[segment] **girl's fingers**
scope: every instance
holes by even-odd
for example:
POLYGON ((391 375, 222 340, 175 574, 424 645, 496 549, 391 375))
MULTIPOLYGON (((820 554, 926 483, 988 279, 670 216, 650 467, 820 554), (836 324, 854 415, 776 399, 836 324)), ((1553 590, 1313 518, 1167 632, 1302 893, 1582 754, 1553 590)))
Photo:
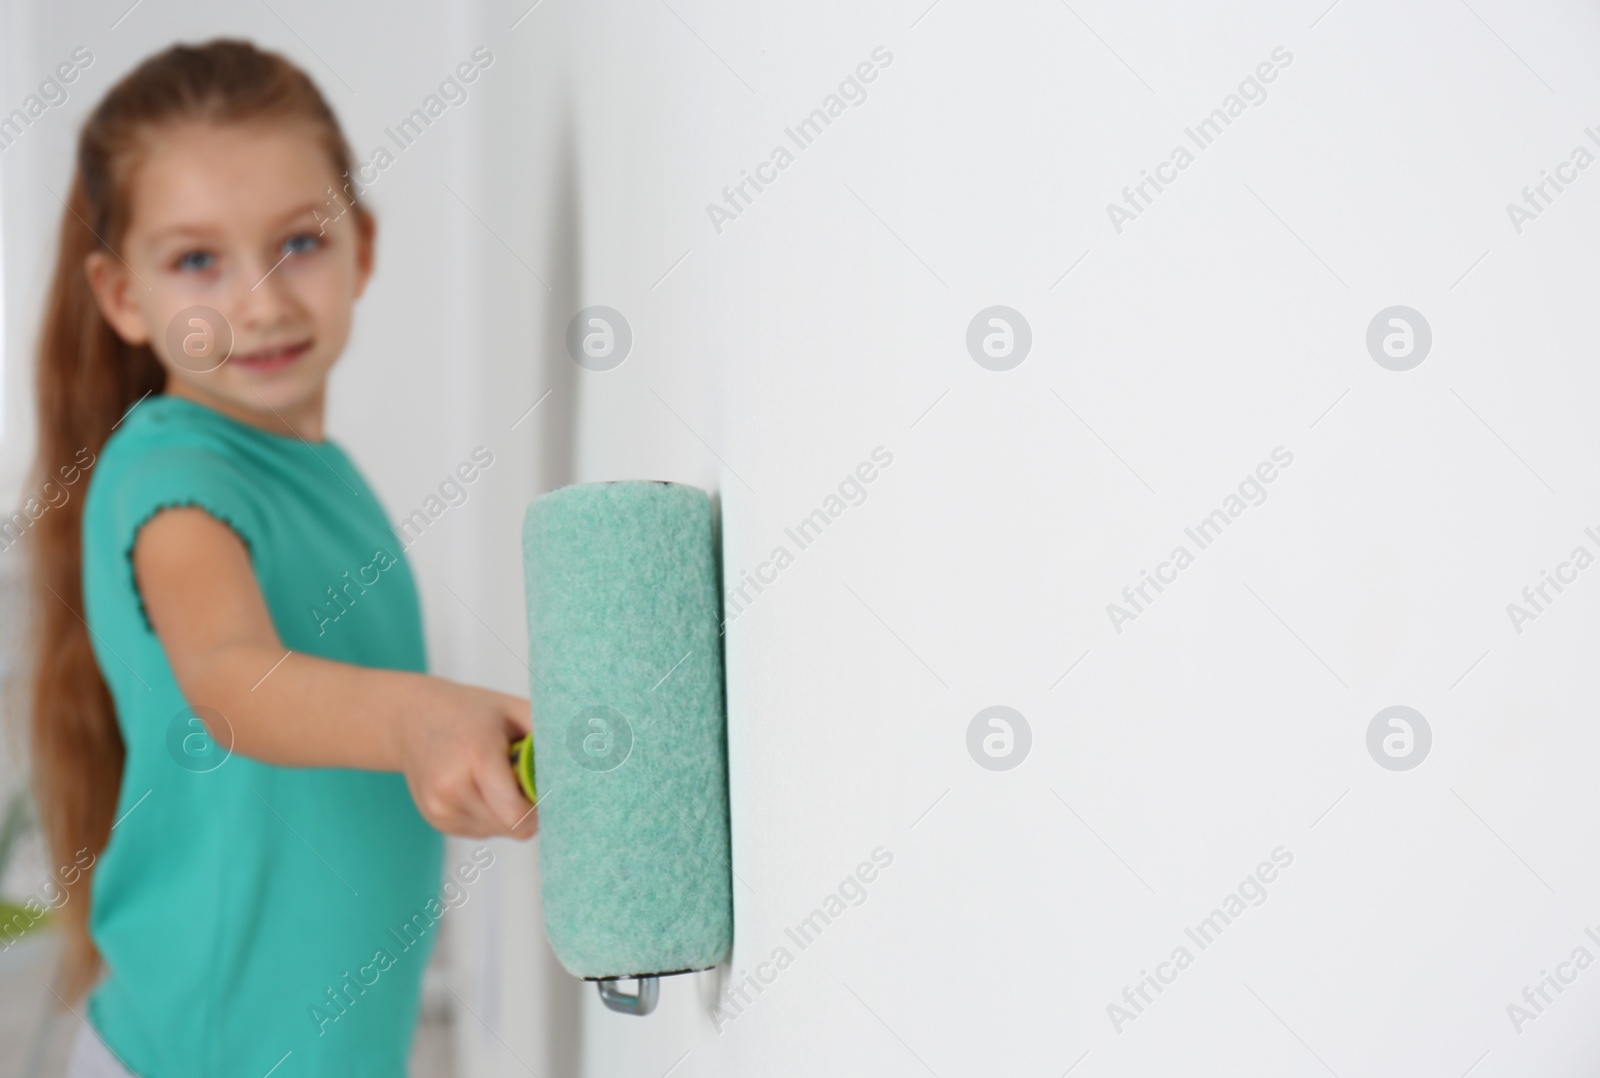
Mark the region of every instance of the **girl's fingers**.
POLYGON ((466 837, 477 837, 472 834, 476 823, 467 815, 459 811, 451 811, 436 814, 429 819, 429 823, 437 830, 444 834, 466 837))
POLYGON ((459 791, 441 800, 433 806, 433 811, 426 817, 431 825, 441 833, 460 837, 483 838, 501 833, 502 829, 482 809, 482 799, 474 781, 471 789, 459 791))
POLYGON ((531 705, 529 699, 501 694, 504 712, 516 738, 531 733, 531 705))
POLYGON ((511 837, 520 840, 531 838, 538 830, 539 821, 537 808, 533 805, 529 804, 518 786, 518 793, 522 812, 515 826, 509 833, 511 837))
POLYGON ((492 759, 475 774, 484 808, 491 818, 498 834, 515 834, 519 828, 524 828, 532 815, 532 807, 522 793, 509 766, 502 759, 492 759))

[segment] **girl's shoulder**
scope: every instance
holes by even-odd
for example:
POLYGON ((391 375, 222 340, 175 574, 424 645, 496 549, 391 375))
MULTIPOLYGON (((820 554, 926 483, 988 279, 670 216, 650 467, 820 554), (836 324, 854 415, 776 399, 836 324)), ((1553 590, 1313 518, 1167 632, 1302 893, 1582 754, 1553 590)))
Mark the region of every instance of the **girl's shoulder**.
POLYGON ((248 443, 230 428, 238 423, 194 401, 154 394, 134 406, 119 423, 93 462, 84 509, 85 539, 100 537, 125 547, 141 524, 160 507, 193 504, 207 509, 233 526, 253 548, 263 512, 248 443))
POLYGON ((118 423, 93 462, 87 497, 90 504, 103 500, 119 488, 167 473, 179 471, 226 475, 237 472, 241 457, 236 447, 230 445, 225 431, 206 419, 211 410, 182 398, 154 394, 133 406, 118 423))

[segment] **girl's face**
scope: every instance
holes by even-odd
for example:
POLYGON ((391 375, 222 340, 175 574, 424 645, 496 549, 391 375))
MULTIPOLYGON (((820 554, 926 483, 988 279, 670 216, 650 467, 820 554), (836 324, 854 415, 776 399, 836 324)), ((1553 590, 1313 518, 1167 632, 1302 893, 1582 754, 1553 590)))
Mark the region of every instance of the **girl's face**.
POLYGON ((283 433, 285 425, 320 438, 324 381, 347 342, 354 300, 363 293, 372 266, 372 229, 363 227, 327 157, 308 126, 285 123, 231 124, 185 123, 156 131, 142 164, 133 172, 130 224, 117 252, 91 253, 85 267, 102 313, 120 336, 131 344, 148 344, 166 371, 166 392, 189 397, 247 422, 283 433))

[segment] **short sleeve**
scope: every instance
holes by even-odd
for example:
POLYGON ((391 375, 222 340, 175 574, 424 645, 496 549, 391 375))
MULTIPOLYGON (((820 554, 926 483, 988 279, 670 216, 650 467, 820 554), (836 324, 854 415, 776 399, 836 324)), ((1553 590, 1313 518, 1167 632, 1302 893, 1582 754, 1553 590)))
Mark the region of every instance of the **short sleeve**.
POLYGON ((257 566, 258 552, 263 549, 264 516, 243 472, 221 452, 197 446, 166 446, 140 454, 116 475, 107 502, 109 526, 121 564, 128 576, 145 629, 153 630, 134 576, 132 554, 139 530, 161 509, 177 507, 198 507, 230 527, 244 542, 253 566, 257 566))

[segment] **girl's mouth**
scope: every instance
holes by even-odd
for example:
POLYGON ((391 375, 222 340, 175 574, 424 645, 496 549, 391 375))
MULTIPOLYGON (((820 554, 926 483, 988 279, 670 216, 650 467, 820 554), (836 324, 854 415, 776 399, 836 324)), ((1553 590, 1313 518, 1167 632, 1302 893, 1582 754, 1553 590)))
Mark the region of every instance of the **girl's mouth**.
POLYGON ((289 344, 284 344, 260 349, 247 353, 236 353, 229 357, 229 362, 258 373, 273 373, 288 367, 309 350, 312 342, 308 340, 289 344))

